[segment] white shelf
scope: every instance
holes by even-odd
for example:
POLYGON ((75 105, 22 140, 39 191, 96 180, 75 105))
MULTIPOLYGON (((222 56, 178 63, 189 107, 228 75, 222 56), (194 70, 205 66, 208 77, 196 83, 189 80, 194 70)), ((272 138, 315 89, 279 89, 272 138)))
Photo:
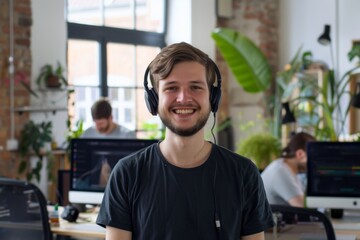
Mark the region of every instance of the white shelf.
POLYGON ((24 112, 51 112, 56 113, 56 111, 66 111, 68 110, 67 107, 55 106, 25 106, 23 107, 15 108, 14 111, 20 113, 18 114, 22 114, 24 112))

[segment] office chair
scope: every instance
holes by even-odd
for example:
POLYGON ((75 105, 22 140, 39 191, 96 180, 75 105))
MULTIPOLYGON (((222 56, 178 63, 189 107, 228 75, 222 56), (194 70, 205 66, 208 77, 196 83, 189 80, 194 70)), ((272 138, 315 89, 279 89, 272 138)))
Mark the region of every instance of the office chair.
POLYGON ((275 223, 274 227, 265 232, 265 239, 269 240, 281 239, 288 240, 336 240, 335 233, 332 225, 329 219, 322 213, 314 209, 310 209, 295 207, 280 205, 271 205, 271 209, 273 213, 274 223, 275 223))
POLYGON ((52 240, 53 238, 50 227, 47 209, 47 204, 44 196, 38 187, 32 184, 23 181, 5 178, 0 178, 0 239, 21 240, 25 239, 28 240, 52 240))

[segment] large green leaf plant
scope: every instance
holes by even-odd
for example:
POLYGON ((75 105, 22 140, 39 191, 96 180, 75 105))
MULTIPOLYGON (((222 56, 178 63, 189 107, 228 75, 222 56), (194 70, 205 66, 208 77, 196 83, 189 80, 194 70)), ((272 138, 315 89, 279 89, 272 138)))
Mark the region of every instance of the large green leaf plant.
POLYGON ((255 45, 253 41, 243 34, 227 28, 215 28, 211 35, 214 40, 217 47, 224 58, 237 81, 243 88, 246 92, 253 93, 257 93, 262 92, 268 89, 270 85, 272 76, 269 64, 266 58, 259 48, 255 45))
MULTIPOLYGON (((241 32, 226 28, 217 28, 213 30, 211 35, 214 40, 217 47, 235 78, 237 82, 244 90, 244 91, 252 94, 264 92, 270 89, 272 78, 272 70, 268 61, 264 54, 262 52, 251 39, 241 32)), ((276 98, 274 97, 265 100, 267 113, 268 117, 274 116, 274 119, 268 119, 267 123, 270 129, 270 133, 276 137, 280 137, 280 123, 278 114, 274 114, 274 109, 276 98)))

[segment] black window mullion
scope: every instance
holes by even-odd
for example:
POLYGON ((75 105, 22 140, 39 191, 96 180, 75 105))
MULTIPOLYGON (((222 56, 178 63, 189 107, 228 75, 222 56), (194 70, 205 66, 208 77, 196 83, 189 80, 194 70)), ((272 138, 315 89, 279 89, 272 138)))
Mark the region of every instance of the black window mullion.
POLYGON ((107 42, 113 42, 137 45, 155 46, 165 47, 165 37, 164 33, 149 32, 129 29, 125 29, 109 27, 101 26, 95 26, 82 24, 72 23, 68 22, 68 37, 71 38, 80 39, 95 40, 100 41, 105 35, 107 42))
POLYGON ((103 38, 101 42, 100 43, 100 74, 99 72, 100 78, 100 96, 104 96, 107 97, 108 95, 107 73, 107 41, 103 38))

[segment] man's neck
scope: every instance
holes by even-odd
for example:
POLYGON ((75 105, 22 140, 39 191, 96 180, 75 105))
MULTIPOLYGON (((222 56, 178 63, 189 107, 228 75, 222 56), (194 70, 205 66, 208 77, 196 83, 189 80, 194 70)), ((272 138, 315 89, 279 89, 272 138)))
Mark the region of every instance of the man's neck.
POLYGON ((105 134, 107 135, 110 134, 116 129, 117 125, 116 123, 112 122, 111 122, 108 130, 105 134))
POLYGON ((176 166, 184 168, 190 168, 194 167, 199 166, 205 162, 208 158, 210 154, 212 144, 204 140, 203 130, 202 130, 192 136, 188 137, 182 137, 172 133, 167 132, 166 138, 160 143, 160 149, 162 153, 168 162, 176 166))

